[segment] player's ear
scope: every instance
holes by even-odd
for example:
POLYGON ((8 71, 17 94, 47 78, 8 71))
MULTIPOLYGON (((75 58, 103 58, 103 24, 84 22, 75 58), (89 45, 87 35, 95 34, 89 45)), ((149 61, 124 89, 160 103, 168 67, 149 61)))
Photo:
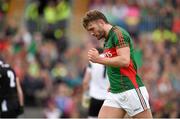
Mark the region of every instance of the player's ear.
POLYGON ((98 22, 99 24, 104 25, 106 23, 101 19, 99 19, 98 22))

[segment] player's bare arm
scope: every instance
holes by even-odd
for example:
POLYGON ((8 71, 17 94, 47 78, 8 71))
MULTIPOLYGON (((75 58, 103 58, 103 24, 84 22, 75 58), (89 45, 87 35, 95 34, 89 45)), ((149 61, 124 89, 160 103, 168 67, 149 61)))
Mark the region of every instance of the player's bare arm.
POLYGON ((86 70, 83 81, 83 90, 84 92, 88 90, 89 86, 89 81, 91 80, 91 76, 89 71, 86 70))
POLYGON ((130 48, 128 47, 122 47, 124 48, 119 48, 116 50, 117 54, 117 56, 115 57, 110 58, 106 57, 104 58, 100 57, 98 51, 94 48, 93 47, 90 51, 89 49, 88 56, 89 60, 93 62, 102 64, 110 66, 119 67, 128 67, 130 62, 130 48))
POLYGON ((20 85, 19 78, 16 78, 17 85, 17 89, 18 95, 20 106, 24 106, 24 102, 23 93, 22 89, 20 85))

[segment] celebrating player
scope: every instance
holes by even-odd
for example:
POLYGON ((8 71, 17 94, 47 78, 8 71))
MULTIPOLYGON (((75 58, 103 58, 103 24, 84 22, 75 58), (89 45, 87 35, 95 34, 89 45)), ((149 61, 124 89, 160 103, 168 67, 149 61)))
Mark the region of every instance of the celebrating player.
POLYGON ((93 48, 88 52, 88 57, 91 62, 97 63, 101 64, 106 65, 108 77, 110 82, 110 91, 107 96, 106 100, 105 100, 101 109, 98 116, 100 118, 122 118, 127 113, 129 116, 137 118, 151 118, 152 116, 149 104, 149 100, 148 93, 140 77, 138 76, 136 63, 134 59, 134 55, 133 42, 130 36, 127 31, 122 28, 118 26, 112 26, 108 21, 104 14, 96 10, 91 11, 87 12, 83 19, 83 25, 86 30, 93 36, 94 36, 99 40, 105 38, 104 45, 104 50, 105 58, 100 57, 97 49, 93 48))

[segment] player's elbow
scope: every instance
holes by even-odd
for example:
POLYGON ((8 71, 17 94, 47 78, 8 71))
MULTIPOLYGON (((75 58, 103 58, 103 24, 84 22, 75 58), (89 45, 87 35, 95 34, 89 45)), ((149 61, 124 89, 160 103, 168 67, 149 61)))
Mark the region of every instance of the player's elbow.
POLYGON ((131 62, 126 62, 124 65, 124 67, 128 67, 130 63, 131 62))
POLYGON ((124 67, 128 67, 130 64, 130 58, 124 58, 123 68, 124 67))

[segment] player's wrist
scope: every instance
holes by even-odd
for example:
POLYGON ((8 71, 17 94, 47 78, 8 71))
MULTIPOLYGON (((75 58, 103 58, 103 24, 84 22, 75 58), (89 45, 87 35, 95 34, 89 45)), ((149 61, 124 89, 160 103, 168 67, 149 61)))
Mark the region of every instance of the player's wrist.
POLYGON ((105 65, 104 64, 104 57, 100 57, 99 55, 97 62, 97 63, 105 65))

